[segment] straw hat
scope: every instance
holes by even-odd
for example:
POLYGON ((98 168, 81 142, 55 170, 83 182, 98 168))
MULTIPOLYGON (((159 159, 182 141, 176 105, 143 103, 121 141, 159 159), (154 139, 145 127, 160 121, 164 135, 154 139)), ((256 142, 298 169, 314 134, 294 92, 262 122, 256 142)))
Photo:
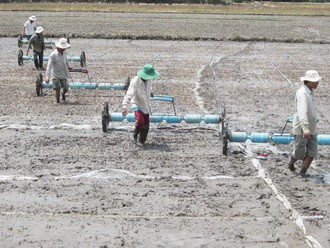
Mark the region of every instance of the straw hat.
POLYGON ((35 32, 35 33, 39 34, 43 32, 44 31, 43 27, 37 27, 37 28, 35 32))
POLYGON ((321 78, 316 70, 308 70, 307 72, 306 70, 305 76, 300 78, 301 80, 301 82, 307 81, 312 82, 317 82, 322 79, 322 76, 321 78))
POLYGON ((29 20, 34 21, 36 21, 36 17, 37 16, 33 15, 29 17, 29 20))
POLYGON ((156 78, 158 78, 160 74, 155 70, 153 65, 151 64, 147 64, 142 68, 144 69, 139 70, 137 73, 137 75, 141 78, 145 80, 150 80, 156 78))
POLYGON ((62 49, 66 49, 70 47, 70 43, 69 45, 66 38, 60 38, 58 42, 55 43, 55 46, 62 49))

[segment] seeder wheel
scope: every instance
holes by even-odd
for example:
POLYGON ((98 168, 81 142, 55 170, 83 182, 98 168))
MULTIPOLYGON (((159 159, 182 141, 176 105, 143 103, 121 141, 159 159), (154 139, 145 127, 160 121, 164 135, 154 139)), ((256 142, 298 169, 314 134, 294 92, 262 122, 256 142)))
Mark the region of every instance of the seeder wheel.
POLYGON ((22 47, 23 44, 22 40, 22 36, 19 36, 18 39, 18 47, 22 47))
POLYGON ((18 65, 21 66, 23 65, 23 51, 20 49, 18 53, 18 65))
POLYGON ((42 94, 42 87, 43 77, 41 73, 40 72, 37 76, 36 85, 36 92, 37 96, 41 96, 42 94))
POLYGON ((105 102, 104 107, 102 113, 102 128, 103 132, 107 132, 109 123, 110 121, 109 111, 108 102, 105 102))
POLYGON ((228 148, 229 134, 228 128, 228 124, 224 125, 223 123, 222 127, 222 131, 223 143, 223 155, 227 155, 228 148))
POLYGON ((80 56, 80 63, 81 67, 84 67, 86 64, 86 56, 84 51, 83 50, 80 56))

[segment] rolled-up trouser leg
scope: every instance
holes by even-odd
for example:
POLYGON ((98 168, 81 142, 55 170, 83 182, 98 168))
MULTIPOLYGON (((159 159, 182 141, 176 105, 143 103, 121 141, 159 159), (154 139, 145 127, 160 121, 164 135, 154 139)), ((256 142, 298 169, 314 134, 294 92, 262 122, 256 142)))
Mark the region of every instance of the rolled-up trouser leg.
POLYGON ((136 110, 135 112, 134 110, 135 122, 135 126, 134 135, 133 133, 134 140, 139 134, 139 142, 143 144, 146 140, 149 129, 149 114, 145 114, 141 111, 140 110, 136 110))
POLYGON ((149 129, 149 124, 148 126, 144 126, 141 130, 139 138, 139 142, 142 144, 144 144, 147 138, 148 133, 149 129))

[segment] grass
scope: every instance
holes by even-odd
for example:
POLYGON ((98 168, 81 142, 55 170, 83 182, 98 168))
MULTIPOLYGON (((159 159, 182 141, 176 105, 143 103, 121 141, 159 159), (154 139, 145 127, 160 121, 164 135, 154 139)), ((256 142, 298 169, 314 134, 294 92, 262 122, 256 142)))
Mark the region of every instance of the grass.
POLYGON ((208 13, 231 14, 250 14, 289 15, 313 15, 330 16, 330 4, 328 3, 319 4, 311 3, 283 3, 261 2, 234 4, 225 6, 219 5, 190 5, 140 4, 117 4, 95 3, 66 3, 61 2, 57 3, 0 3, 0 11, 68 11, 79 12, 83 11, 108 12, 143 12, 166 13, 208 13))

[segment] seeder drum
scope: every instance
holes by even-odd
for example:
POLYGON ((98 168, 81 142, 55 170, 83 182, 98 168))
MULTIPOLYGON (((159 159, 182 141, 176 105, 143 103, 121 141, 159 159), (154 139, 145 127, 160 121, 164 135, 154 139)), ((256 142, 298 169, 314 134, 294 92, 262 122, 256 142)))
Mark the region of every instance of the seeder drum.
MULTIPOLYGON (((20 36, 19 36, 17 40, 18 40, 18 47, 22 47, 24 43, 25 44, 28 44, 29 41, 24 37, 20 36)), ((44 44, 47 45, 51 46, 55 45, 55 42, 51 40, 44 38, 44 44)), ((68 43, 70 44, 70 38, 68 37, 66 38, 68 43)))
MULTIPOLYGON (((101 84, 93 83, 91 82, 89 76, 88 78, 89 82, 88 83, 82 82, 77 82, 69 83, 69 88, 72 89, 76 89, 97 90, 95 89, 104 90, 127 90, 129 86, 129 78, 127 78, 125 83, 117 83, 113 84, 107 83, 99 83, 101 84)), ((43 81, 43 77, 41 73, 40 72, 37 76, 36 83, 36 92, 37 96, 41 96, 42 94, 42 90, 45 88, 52 89, 53 87, 52 81, 47 83, 43 81)), ((86 73, 88 77, 88 71, 85 69, 80 68, 82 69, 77 68, 79 69, 70 69, 70 72, 75 72, 86 73)))
MULTIPOLYGON (((207 115, 203 116, 197 115, 150 115, 150 122, 161 123, 159 122, 176 123, 182 123, 180 122, 184 121, 187 123, 199 123, 203 122, 206 124, 218 124, 222 122, 222 118, 218 115, 207 115)), ((104 107, 102 113, 102 128, 103 132, 107 132, 109 122, 120 122, 124 121, 133 122, 135 121, 134 114, 130 113, 124 116, 120 113, 109 113, 109 109, 108 102, 105 102, 104 107)))
MULTIPOLYGON (((67 61, 70 62, 80 62, 80 64, 83 68, 86 64, 86 55, 84 51, 82 51, 80 55, 81 56, 77 56, 73 57, 67 56, 67 61)), ((23 65, 23 61, 32 61, 34 60, 33 56, 24 56, 23 52, 24 51, 20 49, 18 53, 18 65, 21 66, 23 65)), ((43 61, 47 61, 49 60, 49 56, 44 56, 43 59, 43 61)))

